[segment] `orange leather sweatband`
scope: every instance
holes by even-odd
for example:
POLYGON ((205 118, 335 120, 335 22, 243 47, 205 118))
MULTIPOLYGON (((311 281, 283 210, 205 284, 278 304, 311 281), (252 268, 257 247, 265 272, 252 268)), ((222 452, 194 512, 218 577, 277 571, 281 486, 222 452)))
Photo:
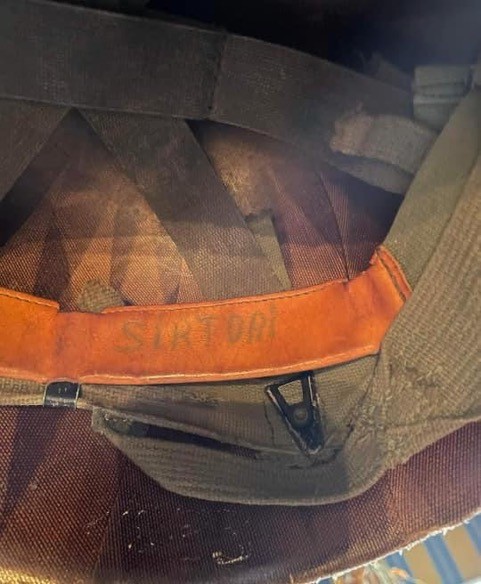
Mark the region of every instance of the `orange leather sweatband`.
POLYGON ((60 312, 57 303, 0 288, 0 376, 45 382, 64 380, 86 383, 135 384, 202 382, 270 376, 320 368, 376 353, 389 326, 411 291, 399 267, 387 251, 381 247, 374 256, 369 268, 351 281, 338 281, 305 289, 261 296, 195 304, 115 308, 97 314, 60 312))

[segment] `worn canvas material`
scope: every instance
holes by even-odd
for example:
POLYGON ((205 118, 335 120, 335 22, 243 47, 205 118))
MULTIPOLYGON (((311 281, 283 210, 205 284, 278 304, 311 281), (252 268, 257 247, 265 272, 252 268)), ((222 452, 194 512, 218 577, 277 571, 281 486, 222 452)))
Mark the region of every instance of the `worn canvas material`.
MULTIPOLYGON (((266 385, 283 379, 189 386, 82 386, 76 412, 41 408, 45 386, 8 378, 0 381, 3 448, 0 457, 0 580, 47 582, 307 582, 367 561, 471 515, 480 505, 480 336, 480 97, 476 89, 461 104, 440 136, 409 121, 409 93, 357 77, 359 94, 339 91, 356 86, 351 75, 277 48, 255 61, 260 42, 198 32, 191 52, 215 64, 223 53, 225 70, 208 69, 205 77, 195 60, 188 63, 182 92, 150 94, 147 116, 131 115, 146 106, 144 88, 162 71, 115 95, 113 113, 91 111, 92 99, 103 108, 111 98, 98 87, 83 82, 95 72, 90 58, 81 83, 40 83, 43 101, 79 99, 80 110, 28 102, 39 89, 37 76, 24 81, 9 64, 0 80, 2 99, 1 125, 9 139, 2 167, 0 285, 59 301, 63 310, 99 311, 108 306, 177 303, 296 288, 360 274, 390 228, 385 244, 399 261, 415 291, 384 340, 381 354, 314 373, 325 445, 313 456, 302 451, 266 393, 266 385), (380 107, 392 97, 387 126, 375 107, 366 132, 365 117, 352 111, 354 123, 343 136, 356 136, 339 156, 331 150, 333 121, 355 107, 360 95, 380 107), (232 122, 267 133, 289 144, 242 129, 209 122, 184 122, 190 116, 232 122), (328 90, 322 94, 324 110, 318 110, 319 84, 309 82, 313 73, 320 74, 328 90), (273 81, 277 66, 271 55, 286 60, 285 72, 273 81), (296 79, 288 95, 283 92, 283 77, 296 79), (304 125, 305 112, 318 117, 314 126, 304 125), (212 94, 209 78, 221 79, 212 94), (405 140, 392 139, 397 127, 405 140), (391 191, 404 193, 416 175, 403 200, 391 191), (254 94, 255 108, 245 107, 254 94)), ((33 5, 32 29, 47 31, 52 2, 4 3, 4 51, 15 45, 12 23, 33 5)), ((128 49, 141 32, 141 19, 121 19, 105 35, 123 39, 128 49)), ((396 22, 402 38, 416 41, 417 19, 396 22)), ((106 10, 144 11, 143 2, 106 2, 106 10)), ((466 25, 464 37, 453 41, 466 63, 473 36, 466 25)), ((293 403, 301 398, 301 383, 295 379, 285 391, 293 403)), ((436 18, 425 24, 426 39, 435 38, 436 18)), ((429 56, 442 56, 442 48, 431 40, 429 56)), ((88 29, 95 37, 94 12, 88 29)), ((62 31, 51 42, 66 42, 62 31)), ((117 54, 108 76, 122 60, 117 54)), ((156 49, 155 33, 146 40, 156 49)), ((38 56, 25 50, 25 61, 38 56)), ((87 41, 79 28, 79 45, 87 41)), ((391 47, 401 38, 392 34, 391 47)), ((455 18, 465 18, 459 6, 455 18)))
MULTIPOLYGON (((194 493, 203 498, 255 503, 306 504, 327 503, 354 496, 374 483, 388 469, 404 461, 445 434, 479 418, 481 405, 478 385, 481 374, 479 327, 481 323, 479 310, 481 291, 479 177, 481 166, 478 143, 480 126, 474 122, 481 111, 481 97, 476 90, 467 98, 442 134, 407 196, 388 238, 388 243, 402 237, 405 252, 415 253, 416 264, 425 266, 418 281, 412 276, 414 294, 387 334, 378 360, 360 361, 351 365, 348 373, 345 366, 318 372, 315 377, 320 396, 336 395, 334 410, 319 404, 328 428, 327 443, 319 455, 307 459, 292 446, 290 456, 235 452, 167 439, 162 435, 124 436, 111 427, 99 411, 96 415, 96 427, 132 458, 151 476, 166 486, 184 494, 194 493), (434 215, 432 225, 423 224, 420 234, 428 243, 415 248, 416 239, 404 237, 410 226, 399 226, 408 211, 416 230, 416 219, 427 211, 417 212, 419 183, 423 185, 423 198, 438 197, 436 166, 470 122, 472 141, 467 132, 465 146, 473 149, 456 164, 456 158, 445 163, 442 200, 446 209, 455 208, 452 216, 441 210, 434 215), (341 415, 342 395, 349 395, 353 407, 341 415), (462 185, 463 169, 467 177, 462 185)), ((223 402, 232 407, 232 397, 241 393, 252 408, 255 402, 248 387, 235 386, 204 391, 215 403, 216 414, 221 415, 223 402)), ((225 443, 261 448, 261 443, 242 438, 235 426, 220 428, 212 436, 225 443)), ((145 415, 134 419, 156 425, 150 408, 145 408, 145 415)), ((243 419, 254 419, 250 412, 242 416, 240 403, 233 407, 243 419)), ((260 380, 256 391, 261 399, 267 382, 260 380)), ((283 439, 271 441, 275 449, 290 439, 287 433, 283 439)), ((225 425, 237 418, 225 411, 225 425)), ((281 430, 271 426, 272 437, 281 430)), ((199 390, 198 400, 206 399, 199 390)))

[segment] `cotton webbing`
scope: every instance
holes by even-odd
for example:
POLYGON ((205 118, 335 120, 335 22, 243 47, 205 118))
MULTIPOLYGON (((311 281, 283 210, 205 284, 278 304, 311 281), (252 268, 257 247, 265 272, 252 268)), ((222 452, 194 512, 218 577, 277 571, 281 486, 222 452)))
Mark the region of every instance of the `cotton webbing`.
POLYGON ((452 66, 422 66, 416 68, 414 82, 414 97, 413 102, 415 118, 420 121, 436 129, 442 129, 448 120, 452 112, 471 87, 474 75, 473 67, 467 66, 452 66))
POLYGON ((117 289, 129 304, 152 305, 178 301, 194 301, 200 298, 198 287, 175 245, 141 193, 121 169, 87 123, 78 113, 71 111, 54 132, 45 146, 16 183, 2 203, 1 218, 2 234, 6 239, 0 249, 0 283, 9 288, 58 300, 63 310, 75 310, 81 292, 88 281, 96 279, 117 289))
POLYGON ((418 170, 424 158, 434 142, 436 135, 432 130, 408 119, 394 116, 380 115, 375 117, 364 114, 351 114, 339 120, 335 123, 336 132, 330 143, 333 151, 369 159, 379 160, 410 174, 414 175, 418 170))
POLYGON ((171 23, 149 20, 32 0, 7 1, 0 6, 0 54, 6 65, 0 76, 0 93, 2 97, 30 100, 83 108, 115 110, 193 119, 209 119, 251 129, 297 145, 315 160, 325 160, 359 177, 392 191, 404 192, 409 180, 403 172, 393 175, 393 169, 378 161, 356 160, 330 151, 329 142, 335 120, 360 106, 368 113, 410 115, 409 95, 403 91, 319 59, 284 48, 253 40, 171 23), (57 67, 43 66, 52 58, 57 67), (41 40, 48 37, 48 45, 41 40))
POLYGON ((2 138, 0 161, 0 202, 35 156, 41 149, 66 113, 66 109, 53 106, 31 104, 33 103, 0 100, 0 134, 2 138))
MULTIPOLYGON (((83 385, 79 407, 100 408, 116 412, 117 416, 141 421, 154 426, 176 429, 187 434, 207 437, 218 441, 218 446, 229 444, 250 448, 260 452, 276 452, 290 455, 284 462, 279 458, 279 465, 292 463, 295 458, 304 463, 305 457, 289 433, 286 424, 268 398, 265 390, 271 383, 282 382, 282 378, 208 385, 204 384, 168 386, 164 385, 139 387, 121 386, 83 385)), ((376 359, 369 357, 346 366, 316 372, 315 377, 319 406, 322 413, 326 445, 320 458, 325 461, 341 448, 347 437, 349 425, 357 407, 364 396, 363 382, 371 376, 376 359)), ((288 389, 289 399, 293 403, 303 401, 299 381, 294 381, 288 389)), ((212 457, 209 466, 215 467, 215 455, 194 444, 192 448, 199 451, 201 457, 212 457)), ((158 472, 156 477, 163 485, 162 473, 158 472)), ((176 472, 182 473, 179 462, 176 472)), ((199 488, 192 485, 192 492, 199 488)), ((235 467, 235 458, 231 462, 235 467)))
POLYGON ((273 45, 267 45, 256 40, 238 37, 229 37, 224 48, 221 71, 216 88, 214 104, 209 119, 239 126, 266 134, 297 146, 310 155, 313 160, 324 160, 343 170, 368 182, 394 192, 404 192, 409 182, 403 172, 393 173, 392 166, 373 160, 358 160, 332 152, 328 142, 333 133, 335 121, 348 113, 362 108, 368 113, 385 113, 410 116, 410 106, 408 94, 400 90, 342 68, 334 68, 327 62, 273 45))
POLYGON ((85 116, 131 178, 138 186, 176 244, 199 285, 206 299, 214 299, 271 292, 280 289, 280 283, 233 200, 215 174, 207 158, 184 121, 114 113, 85 112, 85 116))
POLYGON ((0 406, 28 406, 43 405, 43 400, 45 389, 44 385, 29 381, 16 379, 0 378, 0 406))
POLYGON ((435 249, 456 205, 463 188, 481 149, 481 115, 480 90, 474 90, 463 100, 438 138, 412 184, 398 213, 385 242, 387 246, 399 260, 411 285, 415 286, 435 249))
POLYGON ((286 290, 292 288, 289 276, 284 261, 281 248, 276 234, 275 227, 272 216, 269 212, 265 212, 258 215, 251 215, 245 218, 248 225, 264 254, 268 260, 271 267, 282 286, 286 290))
POLYGON ((381 189, 373 187, 326 164, 312 164, 294 148, 272 139, 238 128, 209 123, 195 125, 194 132, 219 177, 226 186, 244 215, 259 214, 270 209, 281 246, 286 266, 294 288, 304 287, 343 278, 351 279, 368 267, 373 249, 386 237, 385 226, 391 224, 402 200, 400 196, 389 195, 381 189))
POLYGON ((0 75, 0 92, 4 97, 8 97, 88 108, 133 111, 185 118, 202 118, 207 117, 217 74, 219 60, 224 42, 224 34, 155 20, 144 19, 52 2, 24 0, 7 0, 0 5, 0 53, 5 64, 0 75))
POLYGON ((461 98, 470 88, 473 76, 473 67, 460 65, 456 66, 451 65, 439 66, 421 66, 416 68, 414 80, 414 90, 423 94, 436 96, 457 97, 461 98))
MULTIPOLYGON (((370 486, 388 469, 406 460, 416 452, 465 424, 480 419, 481 407, 477 385, 481 372, 479 367, 481 312, 478 300, 481 294, 481 244, 479 187, 481 179, 481 156, 476 152, 469 152, 471 164, 469 168, 464 157, 453 159, 449 171, 458 180, 446 183, 446 198, 452 209, 437 229, 423 235, 435 239, 420 258, 422 274, 409 303, 387 335, 371 383, 372 368, 363 381, 356 380, 361 397, 350 423, 351 430, 334 459, 324 460, 320 466, 299 460, 294 467, 273 454, 264 454, 256 459, 223 451, 204 450, 201 446, 152 438, 120 435, 107 426, 101 411, 95 414, 95 425, 151 476, 183 494, 196 492, 202 498, 256 503, 299 504, 316 504, 337 501, 356 495, 370 486), (440 317, 439 306, 444 306, 449 316, 440 317), (433 300, 433 281, 436 285, 433 300)), ((469 124, 474 128, 467 143, 476 146, 481 126, 476 120, 480 110, 481 96, 476 90, 462 103, 421 170, 427 193, 435 192, 437 176, 429 178, 432 166, 438 164, 448 136, 457 135, 469 124)), ((322 371, 321 382, 336 372, 322 371)))
POLYGON ((109 307, 122 306, 124 302, 119 293, 111 287, 97 280, 91 280, 84 287, 77 301, 77 305, 80 311, 99 313, 109 307))
MULTIPOLYGON (((453 159, 450 171, 457 180, 450 183, 454 195, 450 201, 446 191, 446 203, 455 206, 438 241, 418 280, 412 297, 385 337, 383 348, 370 391, 368 402, 375 412, 379 407, 381 394, 387 397, 384 408, 379 411, 378 421, 386 428, 390 454, 397 462, 401 456, 405 461, 416 447, 432 443, 447 432, 481 416, 481 395, 479 389, 481 374, 481 302, 481 199, 479 195, 481 187, 481 156, 478 148, 475 164, 467 177, 464 160, 453 159), (459 185, 462 176, 465 184, 459 185)), ((481 132, 479 117, 481 109, 481 93, 475 90, 457 112, 466 114, 468 106, 473 108, 469 117, 479 136, 481 132)), ((454 115, 453 123, 457 120, 457 130, 463 129, 464 121, 454 115)))
POLYGON ((181 388, 175 399, 178 409, 168 403, 176 389, 157 388, 164 396, 154 399, 156 388, 152 388, 145 408, 134 406, 125 392, 111 387, 107 393, 89 386, 86 390, 98 404, 107 403, 101 395, 117 396, 117 403, 124 404, 119 411, 112 412, 114 416, 150 423, 155 426, 179 429, 188 435, 193 432, 217 440, 217 448, 189 441, 125 435, 117 432, 105 421, 110 411, 94 410, 94 428, 108 438, 146 473, 168 489, 181 494, 209 500, 220 500, 253 504, 316 505, 347 499, 364 490, 379 477, 374 467, 378 453, 374 444, 364 445, 362 470, 350 457, 359 458, 359 452, 346 454, 345 449, 352 425, 356 419, 375 365, 375 358, 368 358, 346 366, 324 370, 315 375, 327 441, 319 456, 308 458, 296 446, 272 405, 265 401, 265 381, 259 381, 245 386, 234 384, 228 388, 181 388), (252 456, 225 451, 224 444, 233 444, 253 449, 252 456), (197 415, 181 404, 183 400, 194 401, 198 400, 197 415), (245 393, 241 399, 234 396, 241 388, 245 393), (159 419, 148 415, 149 411, 158 413, 159 419), (346 400, 340 409, 338 399, 346 400), (212 408, 213 402, 217 404, 216 412, 212 408))

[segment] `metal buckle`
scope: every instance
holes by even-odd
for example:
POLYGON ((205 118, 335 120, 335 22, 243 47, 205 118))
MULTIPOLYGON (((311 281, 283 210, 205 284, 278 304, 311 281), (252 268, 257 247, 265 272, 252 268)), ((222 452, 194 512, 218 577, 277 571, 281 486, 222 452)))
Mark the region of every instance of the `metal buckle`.
POLYGON ((280 383, 272 384, 266 388, 266 392, 269 397, 283 418, 292 436, 301 449, 308 454, 315 454, 324 446, 324 438, 313 374, 309 372, 286 379, 280 383), (302 401, 291 404, 288 403, 282 393, 282 387, 296 381, 300 381, 302 389, 302 401))
POLYGON ((77 403, 80 393, 80 384, 67 381, 56 381, 48 384, 45 389, 44 398, 44 406, 49 407, 63 407, 72 409, 76 408, 77 403))

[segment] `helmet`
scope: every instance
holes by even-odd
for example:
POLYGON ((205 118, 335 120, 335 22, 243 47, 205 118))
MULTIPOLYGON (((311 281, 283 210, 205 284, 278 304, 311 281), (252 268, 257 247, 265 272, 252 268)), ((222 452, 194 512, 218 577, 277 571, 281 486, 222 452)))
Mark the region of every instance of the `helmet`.
POLYGON ((307 582, 363 563, 470 516, 479 506, 481 297, 480 178, 481 98, 476 60, 479 7, 445 4, 433 18, 428 4, 386 11, 372 4, 326 3, 322 19, 312 17, 304 38, 290 26, 266 26, 279 13, 301 23, 320 12, 316 2, 262 4, 247 15, 206 4, 162 14, 163 2, 95 2, 90 7, 37 0, 4 0, 0 5, 0 123, 2 132, 0 299, 0 409, 5 447, 0 455, 2 521, 0 563, 3 582, 19 576, 58 582, 307 582), (451 63, 439 31, 465 21, 464 35, 453 34, 451 49, 462 66, 451 63), (326 31, 326 48, 312 31, 326 31))

